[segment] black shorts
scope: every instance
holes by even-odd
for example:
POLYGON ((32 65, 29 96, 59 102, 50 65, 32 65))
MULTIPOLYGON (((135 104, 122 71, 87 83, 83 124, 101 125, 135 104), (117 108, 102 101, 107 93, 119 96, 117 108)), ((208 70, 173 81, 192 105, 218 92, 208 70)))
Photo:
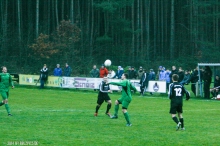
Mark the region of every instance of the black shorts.
POLYGON ((182 103, 177 104, 179 103, 171 103, 170 110, 170 114, 183 113, 182 106, 183 106, 182 103))
POLYGON ((97 104, 101 105, 104 101, 107 102, 109 100, 111 100, 108 94, 100 94, 98 95, 97 104))

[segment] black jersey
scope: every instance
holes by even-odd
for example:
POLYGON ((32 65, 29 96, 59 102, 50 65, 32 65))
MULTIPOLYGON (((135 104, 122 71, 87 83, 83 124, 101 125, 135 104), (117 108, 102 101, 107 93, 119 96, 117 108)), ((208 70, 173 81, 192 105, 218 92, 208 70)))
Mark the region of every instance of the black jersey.
POLYGON ((108 93, 108 90, 110 90, 109 84, 106 84, 103 80, 99 85, 99 92, 100 90, 99 94, 106 93, 108 93))
POLYGON ((187 101, 190 97, 189 93, 185 88, 185 87, 181 85, 181 84, 177 82, 174 82, 169 85, 169 90, 168 94, 171 101, 171 103, 182 104, 182 102, 184 94, 186 94, 186 99, 187 101))

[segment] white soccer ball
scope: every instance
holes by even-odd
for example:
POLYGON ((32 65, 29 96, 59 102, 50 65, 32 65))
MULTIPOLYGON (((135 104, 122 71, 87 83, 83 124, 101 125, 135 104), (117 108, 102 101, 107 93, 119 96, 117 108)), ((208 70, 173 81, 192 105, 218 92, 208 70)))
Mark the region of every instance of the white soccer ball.
POLYGON ((111 62, 108 58, 104 63, 105 66, 111 66, 111 62))

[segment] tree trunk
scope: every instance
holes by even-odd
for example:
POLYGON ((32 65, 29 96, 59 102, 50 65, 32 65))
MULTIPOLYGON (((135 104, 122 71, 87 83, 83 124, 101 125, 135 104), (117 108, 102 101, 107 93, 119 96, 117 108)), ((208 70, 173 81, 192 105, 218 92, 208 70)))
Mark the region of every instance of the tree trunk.
POLYGON ((174 12, 174 0, 171 0, 171 30, 170 34, 171 32, 170 39, 170 60, 173 60, 174 58, 174 34, 175 32, 174 33, 175 29, 174 12))
POLYGON ((38 37, 39 33, 39 0, 36 0, 36 39, 38 37))
MULTIPOLYGON (((70 20, 73 25, 74 22, 74 0, 71 0, 70 9, 70 20)), ((78 7, 78 9, 79 9, 79 8, 78 7)))

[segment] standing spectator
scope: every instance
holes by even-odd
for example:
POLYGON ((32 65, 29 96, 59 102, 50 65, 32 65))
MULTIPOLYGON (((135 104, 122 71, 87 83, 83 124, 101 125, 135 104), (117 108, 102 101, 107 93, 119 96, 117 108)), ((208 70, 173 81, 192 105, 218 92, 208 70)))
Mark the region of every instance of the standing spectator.
POLYGON ((212 72, 209 66, 205 66, 205 68, 203 74, 204 88, 204 98, 209 99, 210 99, 210 86, 212 78, 212 72))
POLYGON ((127 75, 128 73, 128 79, 131 79, 131 66, 128 66, 127 75))
POLYGON ((114 70, 109 70, 107 77, 108 78, 112 79, 115 75, 115 74, 114 70))
POLYGON ((121 77, 124 72, 123 68, 120 66, 118 66, 118 69, 114 77, 112 78, 114 78, 118 77, 116 78, 121 79, 121 77))
POLYGON ((214 87, 210 89, 211 94, 212 94, 214 100, 216 98, 219 92, 220 86, 220 80, 218 75, 216 75, 215 78, 214 83, 214 87))
POLYGON ((196 83, 198 82, 199 78, 198 71, 198 67, 196 67, 192 73, 191 76, 191 89, 195 96, 196 96, 196 83))
POLYGON ((170 83, 172 83, 172 75, 174 74, 178 74, 178 69, 177 71, 176 66, 172 66, 172 69, 170 75, 170 83))
POLYGON ((132 65, 130 75, 130 79, 136 79, 137 77, 137 73, 133 66, 132 65))
POLYGON ((103 63, 102 65, 99 72, 100 75, 99 76, 100 78, 107 77, 108 73, 107 67, 106 69, 103 63))
POLYGON ((45 63, 43 67, 40 71, 40 80, 39 78, 40 82, 40 88, 43 89, 44 87, 44 85, 48 79, 48 69, 45 63))
POLYGON ((175 75, 172 75, 173 84, 172 82, 169 86, 169 90, 168 94, 170 101, 171 99, 170 106, 170 113, 173 120, 177 125, 176 127, 176 131, 177 129, 178 131, 181 126, 181 130, 185 130, 184 125, 184 120, 182 115, 183 111, 182 106, 183 108, 183 95, 186 94, 186 100, 189 100, 190 96, 189 92, 179 83, 178 82, 178 76, 177 74, 173 74, 175 75), (178 114, 179 120, 177 119, 176 114, 177 112, 178 114))
POLYGON ((190 70, 185 70, 185 74, 183 79, 180 83, 181 85, 185 85, 186 83, 186 85, 190 83, 191 77, 190 70))
POLYGON ((72 70, 70 66, 69 66, 67 62, 65 65, 64 74, 64 76, 69 77, 70 77, 72 70))
POLYGON ((97 65, 93 65, 93 68, 90 72, 90 77, 95 78, 99 78, 99 71, 96 66, 97 65))
POLYGON ((1 93, 3 100, 4 101, 0 102, 0 106, 5 105, 5 108, 8 114, 8 116, 12 116, 11 111, 10 113, 10 108, 8 104, 9 92, 9 86, 11 86, 13 90, 14 86, 14 85, 10 74, 8 72, 7 74, 7 69, 4 65, 2 68, 2 73, 0 75, 0 87, 1 93))
POLYGON ((57 64, 57 66, 54 70, 54 76, 62 76, 62 69, 60 68, 60 64, 57 64))
POLYGON ((138 72, 138 79, 141 79, 144 73, 142 66, 140 66, 138 72))
POLYGON ((140 95, 143 96, 144 94, 145 87, 146 89, 148 86, 149 78, 149 74, 145 71, 147 70, 143 70, 144 74, 143 72, 142 77, 139 84, 141 85, 140 88, 140 95))
POLYGON ((162 67, 162 69, 159 69, 159 81, 165 81, 166 79, 165 78, 166 70, 165 72, 165 67, 162 67))
POLYGON ((167 69, 165 74, 166 86, 167 90, 169 90, 170 78, 170 73, 171 73, 169 69, 167 69))
POLYGON ((183 80, 184 76, 184 70, 182 70, 182 67, 179 67, 179 69, 178 74, 179 78, 178 82, 181 82, 183 80))
MULTIPOLYGON (((148 78, 149 82, 151 80, 155 80, 156 76, 154 70, 152 69, 150 69, 150 72, 148 78)), ((152 94, 154 93, 150 92, 151 95, 154 95, 152 94)))

